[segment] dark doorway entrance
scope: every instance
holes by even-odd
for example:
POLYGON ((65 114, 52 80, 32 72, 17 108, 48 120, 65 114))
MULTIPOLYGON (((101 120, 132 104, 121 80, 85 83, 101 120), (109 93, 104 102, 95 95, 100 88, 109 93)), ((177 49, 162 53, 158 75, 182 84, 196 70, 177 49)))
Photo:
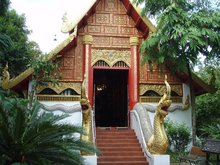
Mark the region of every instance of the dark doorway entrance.
POLYGON ((95 114, 96 126, 101 127, 127 127, 128 125, 128 97, 127 93, 128 79, 128 70, 117 70, 111 69, 113 70, 101 69, 94 69, 94 86, 95 114))

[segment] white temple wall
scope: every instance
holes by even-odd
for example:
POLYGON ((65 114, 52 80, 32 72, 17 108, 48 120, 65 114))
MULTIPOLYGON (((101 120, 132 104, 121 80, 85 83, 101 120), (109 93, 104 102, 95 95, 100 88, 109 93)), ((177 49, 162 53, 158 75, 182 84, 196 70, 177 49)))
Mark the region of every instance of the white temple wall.
MULTIPOLYGON (((65 118, 62 122, 75 125, 78 126, 82 126, 82 112, 80 111, 73 112, 69 112, 67 113, 57 109, 58 110, 50 111, 46 111, 48 112, 52 112, 57 115, 66 114, 70 115, 68 116, 70 117, 65 118)), ((44 101, 40 101, 41 104, 49 106, 53 106, 59 104, 61 104, 67 107, 69 107, 73 106, 77 104, 81 104, 78 102, 56 102, 52 101, 54 102, 44 101)))
MULTIPOLYGON (((176 122, 180 123, 184 123, 187 127, 189 127, 191 131, 192 125, 192 114, 191 105, 189 108, 185 110, 177 109, 175 111, 171 112, 169 112, 165 119, 170 119, 168 120, 176 122)), ((191 96, 190 95, 190 90, 189 85, 185 84, 183 84, 183 100, 186 100, 187 95, 191 96)), ((153 112, 152 112, 148 112, 150 117, 151 123, 153 126, 154 114, 153 112)), ((171 105, 173 106, 178 105, 182 106, 184 104, 180 103, 179 104, 177 103, 172 103, 171 105)), ((156 103, 154 103, 156 104, 150 104, 154 106, 158 105, 156 103)))

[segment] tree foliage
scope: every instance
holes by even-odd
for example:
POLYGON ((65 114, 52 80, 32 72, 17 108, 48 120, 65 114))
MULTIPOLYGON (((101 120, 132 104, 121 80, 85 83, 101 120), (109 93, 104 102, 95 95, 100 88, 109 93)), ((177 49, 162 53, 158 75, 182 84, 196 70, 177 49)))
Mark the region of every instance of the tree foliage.
POLYGON ((220 101, 220 67, 216 66, 214 69, 209 67, 198 68, 200 69, 198 73, 202 79, 208 83, 211 83, 216 86, 217 90, 216 93, 212 94, 205 94, 196 98, 196 105, 197 109, 196 110, 197 128, 198 136, 202 137, 204 138, 208 136, 212 136, 212 138, 219 133, 219 131, 217 132, 215 131, 219 129, 217 125, 220 123, 220 113, 219 109, 220 105, 219 99, 220 101))
POLYGON ((50 84, 51 82, 54 86, 55 85, 59 83, 58 80, 62 78, 61 77, 59 71, 59 63, 51 59, 48 59, 48 55, 44 54, 46 55, 40 55, 38 58, 31 61, 30 66, 33 70, 32 77, 32 89, 33 90, 29 91, 29 100, 31 105, 32 103, 32 102, 35 98, 35 92, 37 87, 40 86, 47 86, 49 82, 50 84))
POLYGON ((15 76, 17 75, 26 69, 28 64, 29 64, 31 59, 36 58, 37 55, 41 53, 39 47, 36 42, 28 40, 28 35, 32 32, 26 27, 25 23, 26 21, 24 15, 18 15, 15 10, 9 10, 3 15, 5 16, 0 16, 0 72, 7 62, 8 63, 10 71, 11 76, 15 76))
MULTIPOLYGON (((6 53, 7 47, 8 49, 10 45, 11 47, 12 41, 11 43, 11 39, 8 35, 0 33, 0 55, 4 53, 5 51, 6 53)), ((5 15, 6 11, 7 12, 9 5, 9 1, 7 0, 1 0, 0 3, 0 17, 6 16, 5 15)))
POLYGON ((155 16, 157 21, 157 31, 151 35, 149 39, 145 40, 141 46, 140 50, 144 54, 143 63, 148 62, 151 66, 153 62, 159 65, 167 62, 171 62, 175 66, 172 68, 181 69, 185 69, 188 62, 193 67, 198 61, 198 57, 201 53, 209 60, 215 57, 219 58, 220 48, 220 12, 218 8, 213 8, 206 3, 202 1, 176 0, 164 0, 160 1, 148 0, 135 0, 136 4, 145 3, 143 10, 145 14, 149 14, 155 16))
POLYGON ((1 0, 0 3, 0 16, 4 16, 8 9, 9 8, 10 0, 1 0))
POLYGON ((0 89, 0 165, 7 165, 15 163, 38 165, 40 164, 43 165, 63 164, 67 165, 78 164, 83 164, 83 160, 80 154, 80 151, 91 153, 98 152, 95 148, 89 144, 81 140, 76 134, 82 134, 83 132, 82 128, 68 124, 61 121, 67 117, 67 115, 55 115, 52 113, 48 113, 40 111, 40 104, 35 102, 32 106, 29 106, 29 101, 24 99, 20 99, 16 97, 11 96, 6 92, 0 89))

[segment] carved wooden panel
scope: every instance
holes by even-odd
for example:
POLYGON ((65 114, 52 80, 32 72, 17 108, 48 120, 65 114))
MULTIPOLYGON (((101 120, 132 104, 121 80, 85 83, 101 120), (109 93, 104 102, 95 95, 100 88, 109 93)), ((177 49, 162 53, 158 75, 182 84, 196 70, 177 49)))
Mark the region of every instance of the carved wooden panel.
POLYGON ((121 27, 120 29, 120 33, 123 34, 134 34, 135 30, 134 28, 128 27, 121 27))
POLYGON ((105 26, 104 29, 105 34, 106 33, 113 34, 118 33, 118 28, 114 26, 105 26))
POLYGON ((151 69, 149 69, 147 64, 143 65, 145 66, 140 66, 140 75, 139 82, 142 83, 149 83, 153 84, 157 83, 161 84, 159 83, 164 83, 164 76, 167 75, 167 81, 172 84, 180 84, 181 82, 178 78, 173 75, 166 69, 165 68, 162 72, 157 69, 156 70, 156 66, 155 68, 154 66, 152 71, 149 70, 151 69))
POLYGON ((123 46, 124 44, 124 46, 129 45, 130 48, 129 41, 130 38, 115 37, 112 38, 112 39, 112 46, 121 46, 119 45, 123 46))
POLYGON ((95 47, 95 45, 99 45, 101 47, 102 46, 106 46, 106 47, 110 46, 110 37, 95 36, 93 38, 93 47, 95 47))
POLYGON ((110 14, 106 14, 102 13, 104 14, 96 14, 95 16, 96 20, 95 18, 96 22, 96 23, 101 24, 109 24, 110 22, 110 14))
POLYGON ((112 22, 116 25, 127 25, 128 23, 128 16, 126 15, 121 15, 117 14, 119 15, 114 15, 113 18, 114 22, 112 22))
POLYGON ((78 42, 77 47, 74 47, 70 49, 66 52, 63 55, 58 61, 59 61, 60 66, 59 71, 60 69, 60 74, 62 78, 62 81, 81 81, 83 76, 83 62, 82 41, 82 37, 79 36, 77 42, 78 42))
POLYGON ((142 83, 147 83, 146 79, 147 75, 147 71, 146 67, 147 69, 146 65, 142 66, 140 61, 140 68, 139 73, 140 71, 139 78, 139 82, 142 83))
POLYGON ((113 12, 117 12, 118 8, 118 4, 117 1, 119 0, 109 0, 104 3, 104 7, 105 11, 113 12))
POLYGON ((61 74, 62 80, 73 80, 74 76, 74 73, 72 69, 61 69, 61 74))
POLYGON ((101 31, 101 26, 91 25, 90 25, 86 28, 88 28, 88 32, 91 33, 100 33, 101 31))
POLYGON ((63 60, 63 67, 67 68, 71 68, 69 69, 73 68, 74 64, 74 58, 70 58, 66 57, 68 58, 64 57, 63 60))

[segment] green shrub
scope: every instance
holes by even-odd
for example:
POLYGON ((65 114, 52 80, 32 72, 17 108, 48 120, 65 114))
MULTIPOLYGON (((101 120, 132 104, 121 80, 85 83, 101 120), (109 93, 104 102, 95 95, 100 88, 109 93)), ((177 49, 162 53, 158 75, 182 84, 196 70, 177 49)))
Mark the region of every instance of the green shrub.
POLYGON ((201 138, 207 138, 220 139, 220 124, 214 124, 212 125, 208 125, 204 126, 200 129, 201 133, 201 138))
POLYGON ((170 148, 173 147, 173 149, 172 150, 178 153, 185 152, 186 149, 191 140, 190 129, 183 123, 179 123, 171 121, 166 121, 166 125, 165 123, 168 138, 170 143, 170 148))

